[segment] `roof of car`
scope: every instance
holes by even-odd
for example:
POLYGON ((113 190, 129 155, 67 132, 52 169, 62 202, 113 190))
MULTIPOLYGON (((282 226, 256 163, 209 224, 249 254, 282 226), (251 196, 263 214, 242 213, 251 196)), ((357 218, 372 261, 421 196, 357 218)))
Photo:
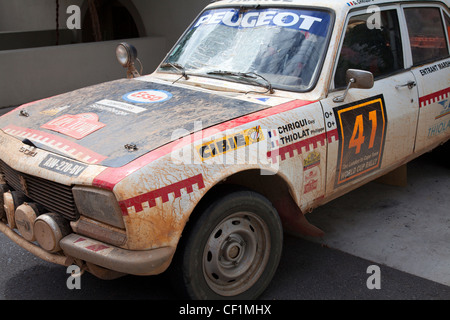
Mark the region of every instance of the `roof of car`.
POLYGON ((448 6, 450 5, 450 0, 438 0, 434 1, 426 0, 419 1, 415 0, 221 0, 219 1, 214 1, 213 5, 241 5, 239 4, 248 5, 273 5, 296 5, 316 7, 322 7, 334 9, 335 11, 348 10, 362 6, 395 3, 400 3, 398 2, 406 3, 410 2, 421 3, 442 3, 448 6))

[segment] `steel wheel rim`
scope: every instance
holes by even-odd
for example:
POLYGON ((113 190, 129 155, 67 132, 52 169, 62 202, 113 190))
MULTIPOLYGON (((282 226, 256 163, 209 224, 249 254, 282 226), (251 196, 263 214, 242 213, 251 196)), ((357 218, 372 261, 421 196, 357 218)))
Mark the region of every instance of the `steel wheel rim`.
POLYGON ((254 213, 248 212, 239 212, 229 216, 220 222, 209 236, 205 248, 203 256, 203 273, 208 286, 216 293, 223 296, 235 296, 244 292, 253 286, 260 277, 264 270, 269 258, 270 252, 270 234, 267 225, 259 216, 254 213))

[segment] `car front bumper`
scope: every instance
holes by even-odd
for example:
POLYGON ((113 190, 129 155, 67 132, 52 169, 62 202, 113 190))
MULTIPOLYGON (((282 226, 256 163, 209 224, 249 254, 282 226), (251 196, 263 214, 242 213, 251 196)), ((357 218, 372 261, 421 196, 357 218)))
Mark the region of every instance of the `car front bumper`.
POLYGON ((140 251, 134 251, 120 248, 83 236, 75 234, 71 234, 63 238, 60 242, 62 252, 55 254, 51 254, 33 243, 27 241, 5 224, 0 221, 0 231, 18 245, 31 253, 48 262, 65 266, 69 266, 80 260, 111 270, 125 274, 140 275, 156 275, 165 271, 171 262, 176 249, 171 247, 166 247, 140 251))

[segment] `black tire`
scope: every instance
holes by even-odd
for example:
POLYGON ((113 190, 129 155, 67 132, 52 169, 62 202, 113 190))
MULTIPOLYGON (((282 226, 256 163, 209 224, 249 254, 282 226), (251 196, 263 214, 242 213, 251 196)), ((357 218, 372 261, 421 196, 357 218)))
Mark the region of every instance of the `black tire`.
POLYGON ((253 300, 260 296, 270 283, 277 269, 281 256, 283 240, 283 230, 277 211, 266 198, 254 191, 242 190, 228 190, 203 205, 195 220, 189 222, 189 227, 183 237, 174 260, 174 272, 173 279, 178 290, 183 288, 184 298, 200 300, 237 299, 253 300))

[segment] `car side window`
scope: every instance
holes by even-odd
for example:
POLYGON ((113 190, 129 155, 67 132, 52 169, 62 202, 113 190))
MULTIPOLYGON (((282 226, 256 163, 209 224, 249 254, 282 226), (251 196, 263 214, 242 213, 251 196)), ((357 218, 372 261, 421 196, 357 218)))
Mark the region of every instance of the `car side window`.
POLYGON ((419 8, 405 8, 405 14, 409 35, 413 60, 413 64, 417 65, 447 57, 449 55, 443 22, 442 22, 440 9, 436 7, 430 8, 421 7, 419 8))
POLYGON ((349 69, 358 69, 372 72, 375 78, 381 77, 404 68, 403 54, 398 15, 396 10, 379 11, 380 18, 377 24, 370 23, 372 13, 364 14, 351 17, 349 20, 335 75, 335 87, 340 88, 346 86, 346 71, 349 69))
POLYGON ((450 44, 450 16, 448 16, 448 15, 444 13, 446 24, 447 32, 448 40, 448 44, 450 44))

